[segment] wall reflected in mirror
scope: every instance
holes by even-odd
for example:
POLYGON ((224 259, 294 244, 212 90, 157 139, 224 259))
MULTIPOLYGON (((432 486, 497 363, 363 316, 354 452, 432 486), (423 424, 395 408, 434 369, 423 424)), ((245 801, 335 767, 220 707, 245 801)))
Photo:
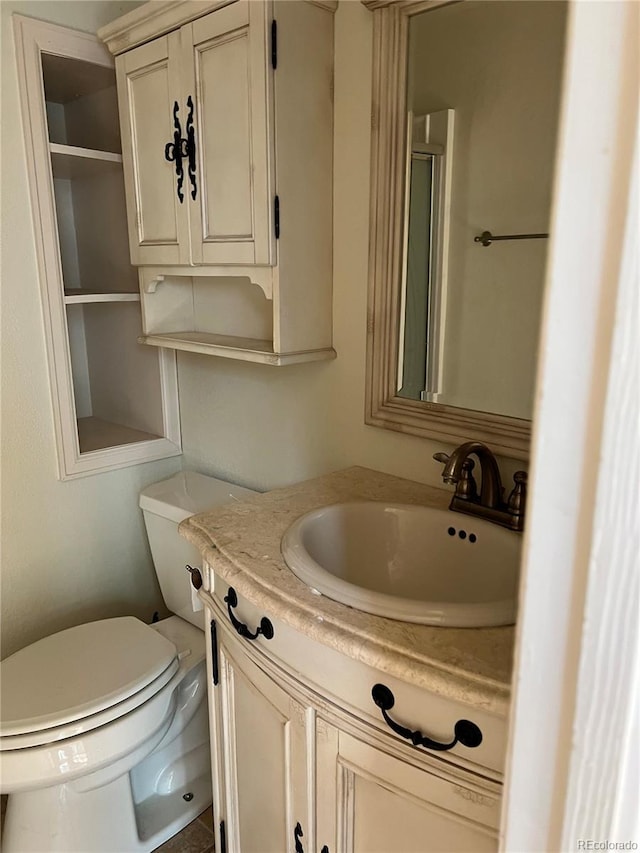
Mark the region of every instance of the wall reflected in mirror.
POLYGON ((525 419, 531 419, 548 239, 508 240, 485 246, 473 240, 485 230, 501 236, 549 232, 567 6, 566 2, 475 0, 451 4, 411 17, 409 38, 405 232, 399 324, 397 393, 400 397, 525 419))

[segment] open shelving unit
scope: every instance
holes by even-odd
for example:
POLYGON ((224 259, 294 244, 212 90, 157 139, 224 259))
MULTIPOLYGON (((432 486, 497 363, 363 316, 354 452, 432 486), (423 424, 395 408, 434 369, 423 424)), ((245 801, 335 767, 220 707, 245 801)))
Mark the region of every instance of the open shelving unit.
POLYGON ((149 267, 140 269, 144 334, 137 340, 150 346, 185 351, 231 359, 277 366, 327 359, 336 356, 334 351, 325 349, 278 352, 274 340, 273 302, 265 293, 265 288, 254 281, 258 277, 253 270, 250 275, 233 275, 230 270, 220 269, 220 275, 210 275, 210 270, 176 269, 159 270, 149 267))
POLYGON ((181 453, 175 356, 167 350, 151 350, 137 343, 141 330, 141 309, 137 270, 130 265, 115 73, 111 57, 95 37, 45 23, 17 17, 26 139, 32 155, 31 189, 40 250, 40 269, 57 440, 59 473, 61 480, 181 453))

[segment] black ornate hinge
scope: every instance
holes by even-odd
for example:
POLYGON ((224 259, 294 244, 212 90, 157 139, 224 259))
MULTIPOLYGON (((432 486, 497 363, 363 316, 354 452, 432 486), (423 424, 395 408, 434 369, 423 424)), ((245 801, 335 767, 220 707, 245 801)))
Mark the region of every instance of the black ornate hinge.
POLYGON ((182 138, 182 132, 180 122, 178 117, 179 109, 178 101, 175 100, 172 113, 173 117, 174 129, 173 142, 170 142, 165 145, 164 154, 166 160, 175 163, 175 169, 177 181, 176 188, 177 194, 181 204, 184 200, 184 194, 182 189, 184 178, 184 173, 182 161, 187 155, 187 140, 182 138))
POLYGON ((173 140, 165 145, 164 154, 166 160, 175 163, 175 169, 177 181, 176 189, 179 200, 182 205, 184 198, 183 188, 184 176, 183 160, 188 159, 188 173, 191 186, 191 196, 194 201, 197 195, 196 170, 196 147, 194 119, 194 102, 190 95, 187 100, 188 113, 186 127, 186 138, 182 138, 182 130, 178 115, 179 111, 179 104, 175 100, 173 108, 174 133, 173 140))
POLYGON ((275 238, 279 240, 280 234, 280 206, 279 197, 277 194, 274 198, 274 224, 275 238))
POLYGON ((187 134, 186 143, 186 152, 188 159, 188 172, 191 185, 191 196, 194 201, 197 195, 196 170, 196 150, 195 133, 193 117, 194 113, 194 105, 192 97, 189 96, 186 103, 189 110, 187 118, 186 129, 187 134))
POLYGON ((221 848, 221 853, 227 853, 226 831, 225 820, 221 820, 219 825, 219 829, 221 848))

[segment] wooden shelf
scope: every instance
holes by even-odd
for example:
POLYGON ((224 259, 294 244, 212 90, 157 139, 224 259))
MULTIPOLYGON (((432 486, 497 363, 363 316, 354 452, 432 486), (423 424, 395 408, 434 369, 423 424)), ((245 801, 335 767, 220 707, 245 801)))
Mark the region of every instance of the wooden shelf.
POLYGON ((278 366, 282 365, 332 359, 336 357, 334 348, 288 353, 274 353, 272 341, 199 332, 181 332, 146 335, 138 338, 138 342, 149 345, 233 359, 278 366))
POLYGON ((122 156, 115 153, 55 143, 49 143, 54 178, 60 178, 65 179, 91 177, 104 173, 105 171, 122 168, 122 156))
POLYGON ((160 436, 91 416, 77 419, 78 434, 80 453, 84 453, 146 441, 153 441, 158 440, 160 436))
POLYGON ((80 290, 65 290, 64 299, 64 303, 68 305, 77 304, 100 303, 129 302, 140 302, 140 294, 135 292, 95 292, 80 290))

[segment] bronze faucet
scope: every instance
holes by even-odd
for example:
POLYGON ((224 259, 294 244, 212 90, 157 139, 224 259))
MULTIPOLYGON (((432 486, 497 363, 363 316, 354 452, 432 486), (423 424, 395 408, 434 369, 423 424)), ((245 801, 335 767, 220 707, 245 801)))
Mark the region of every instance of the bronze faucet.
POLYGON ((457 485, 450 504, 450 510, 477 516, 519 532, 524 529, 527 475, 525 471, 519 471, 514 474, 514 487, 505 503, 503 496, 503 488, 497 463, 495 457, 489 448, 481 442, 471 441, 461 445, 449 456, 444 453, 435 453, 433 459, 445 464, 442 475, 445 483, 457 485), (473 473, 474 461, 469 458, 472 454, 476 455, 480 463, 481 473, 481 488, 479 497, 473 473))

